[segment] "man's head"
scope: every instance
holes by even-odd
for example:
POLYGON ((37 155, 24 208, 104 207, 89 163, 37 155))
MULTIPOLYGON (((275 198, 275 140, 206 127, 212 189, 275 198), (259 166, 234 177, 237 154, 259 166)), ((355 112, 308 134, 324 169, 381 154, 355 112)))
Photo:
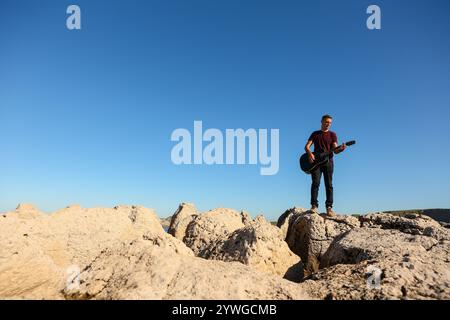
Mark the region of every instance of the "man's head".
POLYGON ((321 122, 321 130, 324 131, 328 131, 331 126, 332 122, 332 116, 331 116, 327 114, 323 116, 321 122))

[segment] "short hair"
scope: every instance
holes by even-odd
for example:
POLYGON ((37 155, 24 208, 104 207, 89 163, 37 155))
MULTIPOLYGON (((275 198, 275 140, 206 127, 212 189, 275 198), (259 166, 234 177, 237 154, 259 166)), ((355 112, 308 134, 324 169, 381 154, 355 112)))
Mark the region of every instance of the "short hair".
POLYGON ((331 115, 327 114, 326 114, 322 116, 322 120, 320 121, 323 121, 327 119, 333 119, 331 115))

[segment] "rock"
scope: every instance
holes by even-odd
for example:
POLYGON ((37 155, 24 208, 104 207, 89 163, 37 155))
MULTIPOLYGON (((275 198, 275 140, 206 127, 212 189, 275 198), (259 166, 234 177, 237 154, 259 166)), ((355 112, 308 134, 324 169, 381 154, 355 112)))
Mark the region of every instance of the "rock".
POLYGON ((303 275, 303 267, 298 256, 291 251, 284 240, 281 230, 267 222, 262 215, 252 221, 250 215, 244 211, 239 213, 232 209, 219 208, 197 216, 189 223, 186 229, 186 234, 183 239, 186 245, 193 250, 196 256, 207 259, 227 261, 237 261, 261 271, 275 274, 293 281, 300 281, 303 275))
POLYGON ((69 299, 220 299, 224 300, 249 299, 277 300, 282 299, 306 299, 310 298, 298 285, 278 277, 258 272, 240 263, 207 260, 187 255, 180 255, 164 246, 154 245, 154 241, 144 240, 137 240, 129 243, 125 242, 118 244, 103 251, 84 269, 80 276, 79 286, 75 283, 64 290, 65 297, 69 299))
POLYGON ((289 227, 293 225, 292 222, 299 216, 307 212, 307 210, 302 208, 293 207, 293 208, 287 210, 279 217, 276 225, 282 230, 282 235, 285 240, 288 233, 288 231, 289 227))
POLYGON ((67 273, 88 263, 106 247, 116 242, 129 241, 139 238, 148 233, 157 234, 174 239, 165 233, 153 211, 142 207, 134 206, 118 206, 113 209, 103 208, 84 209, 77 206, 72 206, 58 211, 52 214, 36 213, 36 208, 21 205, 14 211, 6 214, 4 218, 0 219, 0 298, 10 298, 57 299, 62 298, 60 291, 66 284, 67 273))
POLYGON ((397 230, 388 230, 368 228, 358 228, 350 231, 337 238, 329 247, 327 251, 323 256, 321 262, 321 268, 328 267, 337 264, 356 264, 365 260, 376 260, 385 259, 394 256, 403 256, 404 253, 424 254, 439 242, 431 237, 420 236, 416 236, 400 232, 397 230))
POLYGON ((358 228, 360 224, 358 218, 351 216, 346 216, 338 215, 335 217, 328 217, 324 215, 311 214, 308 211, 293 215, 290 219, 290 225, 286 236, 286 240, 291 250, 296 254, 300 256, 305 266, 305 275, 309 275, 319 270, 320 263, 322 256, 326 251, 334 238, 354 228, 358 228))
POLYGON ((22 203, 17 206, 15 211, 8 213, 10 217, 14 216, 21 219, 37 219, 45 217, 45 213, 42 212, 32 205, 30 204, 22 204, 22 203))
POLYGON ((248 213, 221 208, 198 215, 193 205, 181 204, 171 221, 173 236, 164 231, 157 216, 152 210, 137 206, 122 206, 86 209, 75 204, 51 214, 44 214, 31 205, 19 205, 17 209, 0 216, 0 299, 228 299, 300 299, 312 297, 322 299, 450 299, 450 231, 431 219, 417 214, 398 216, 390 214, 369 214, 359 219, 349 216, 329 217, 309 214, 302 209, 294 208, 287 210, 278 221, 279 228, 271 225, 260 215, 253 221, 248 213), (298 255, 304 263, 307 279, 297 285, 280 277, 299 281, 302 264, 298 255))
POLYGON ((373 213, 360 217, 362 226, 367 227, 375 227, 385 229, 394 229, 406 233, 418 235, 423 235, 425 234, 433 237, 437 239, 443 239, 450 240, 449 234, 446 230, 442 228, 441 224, 426 215, 412 214, 412 213, 404 215, 397 215, 386 213, 373 213))
POLYGON ((403 216, 408 214, 415 213, 413 214, 425 215, 431 218, 440 223, 445 222, 450 223, 450 209, 437 208, 433 209, 424 209, 408 210, 386 211, 384 212, 393 214, 397 216, 403 216))
POLYGON ((262 216, 258 216, 255 220, 250 222, 244 227, 236 230, 227 238, 220 241, 211 243, 210 247, 202 251, 199 256, 208 259, 227 261, 237 261, 263 272, 275 274, 290 280, 298 282, 303 278, 303 266, 299 257, 292 252, 289 248, 283 237, 280 229, 272 225, 262 216))
POLYGON ((24 212, 33 211, 37 211, 37 210, 34 205, 25 203, 20 203, 16 208, 16 210, 14 211, 18 212, 22 211, 24 212))
POLYGON ((385 230, 378 228, 371 228, 363 227, 353 229, 344 234, 332 243, 322 258, 322 269, 302 284, 309 293, 318 298, 349 299, 450 299, 450 242, 423 235, 416 235, 393 229, 385 230), (378 278, 379 283, 373 281, 378 278))
POLYGON ((210 250, 215 244, 226 239, 232 232, 245 226, 243 222, 244 217, 238 212, 236 210, 224 208, 218 208, 196 216, 188 225, 183 240, 186 245, 193 250, 196 255, 200 256, 204 256, 206 251, 210 250))
MULTIPOLYGON (((17 236, 12 236, 6 241, 4 235, 0 235, 0 299, 60 299, 61 297, 58 291, 64 284, 65 270, 61 265, 61 260, 65 261, 69 261, 69 257, 59 251, 59 257, 49 256, 48 251, 53 249, 58 250, 58 244, 49 242, 45 248, 29 240, 23 231, 19 227, 17 236)), ((4 233, 3 223, 0 229, 0 233, 4 233)), ((69 266, 70 262, 65 265, 69 266)))
POLYGON ((193 204, 187 203, 181 203, 176 211, 172 216, 172 217, 168 231, 169 234, 182 241, 185 237, 186 229, 190 222, 192 222, 198 214, 197 210, 193 204))
POLYGON ((245 226, 246 226, 250 224, 251 222, 252 224, 252 219, 249 213, 245 211, 241 211, 240 216, 241 214, 242 222, 245 226))

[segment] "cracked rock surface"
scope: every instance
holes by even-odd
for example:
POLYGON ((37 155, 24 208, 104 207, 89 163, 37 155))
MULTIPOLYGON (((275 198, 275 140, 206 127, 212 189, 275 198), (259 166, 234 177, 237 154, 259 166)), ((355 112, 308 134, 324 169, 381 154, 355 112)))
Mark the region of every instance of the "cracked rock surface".
POLYGON ((172 219, 174 227, 172 234, 185 234, 180 238, 199 257, 212 260, 231 261, 240 262, 262 272, 271 273, 299 283, 303 276, 303 265, 299 256, 293 253, 284 240, 283 231, 279 228, 270 224, 262 215, 253 220, 246 211, 239 212, 231 209, 218 208, 201 214, 191 215, 188 208, 180 207, 174 215, 172 219), (176 221, 187 221, 191 222, 176 225, 176 221))
POLYGON ((134 241, 130 243, 122 243, 101 252, 92 263, 86 266, 80 277, 80 287, 76 290, 64 290, 65 297, 69 299, 234 299, 306 299, 310 298, 298 285, 276 276, 256 271, 240 263, 234 262, 226 262, 202 259, 189 255, 177 254, 162 241, 160 245, 155 245, 149 239, 134 241))
POLYGON ((30 205, 19 205, 16 210, 0 215, 0 298, 9 299, 311 299, 450 299, 450 231, 429 217, 418 214, 397 215, 384 213, 374 213, 359 217, 339 215, 331 218, 323 215, 312 215, 304 209, 294 208, 287 210, 280 218, 276 228, 259 215, 253 221, 248 213, 224 208, 216 209, 199 214, 193 205, 183 203, 172 218, 171 234, 165 232, 153 210, 138 206, 117 206, 113 208, 84 208, 74 205, 47 215, 30 205))
MULTIPOLYGON (((86 209, 79 206, 71 206, 50 214, 44 214, 30 205, 20 205, 16 210, 0 216, 0 298, 7 299, 305 299, 310 297, 298 285, 279 276, 261 272, 239 262, 225 262, 194 257, 194 252, 178 239, 165 232, 153 211, 139 206, 119 206, 112 208, 96 208, 86 209)), ((231 230, 249 223, 249 215, 236 213, 237 219, 228 223, 226 213, 222 216, 217 211, 209 215, 218 216, 225 226, 212 233, 218 237, 223 230, 231 230)), ((229 209, 220 212, 235 212, 229 209)))
POLYGON ((143 233, 150 231, 154 233, 165 234, 156 215, 152 210, 138 206, 117 206, 113 208, 92 208, 88 209, 75 205, 67 207, 51 214, 45 214, 32 206, 23 204, 18 206, 16 210, 0 216, 0 298, 7 298, 58 299, 62 298, 60 291, 66 284, 66 280, 74 272, 91 261, 93 257, 106 247, 116 242, 135 239, 141 237, 143 233))
POLYGON ((289 225, 286 234, 286 241, 293 252, 300 256, 305 266, 305 274, 309 275, 318 271, 322 257, 327 250, 332 241, 338 236, 354 228, 359 228, 360 224, 359 219, 351 216, 345 216, 327 217, 324 215, 312 214, 308 211, 298 211, 293 213, 289 218, 289 225))
POLYGON ((227 261, 237 261, 263 272, 275 274, 295 282, 299 282, 303 277, 303 265, 300 258, 290 250, 282 235, 282 231, 278 228, 272 225, 262 216, 258 216, 256 219, 250 222, 244 227, 236 230, 227 237, 211 243, 209 249, 203 251, 201 257, 209 259, 227 261))
POLYGON ((398 217, 387 214, 372 214, 361 218, 362 227, 347 231, 335 238, 321 258, 321 269, 302 284, 312 296, 323 299, 450 299, 450 233, 433 220, 426 217, 414 216, 398 217))

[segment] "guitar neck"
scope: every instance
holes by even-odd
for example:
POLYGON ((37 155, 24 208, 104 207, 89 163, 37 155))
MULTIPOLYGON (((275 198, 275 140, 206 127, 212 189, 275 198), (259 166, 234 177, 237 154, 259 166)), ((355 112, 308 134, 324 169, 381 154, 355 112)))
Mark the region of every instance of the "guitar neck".
MULTIPOLYGON (((331 155, 333 152, 341 147, 341 145, 338 146, 333 148, 329 151, 325 152, 324 154, 327 156, 331 155)), ((354 141, 351 141, 344 143, 349 146, 354 144, 356 142, 354 141)))

